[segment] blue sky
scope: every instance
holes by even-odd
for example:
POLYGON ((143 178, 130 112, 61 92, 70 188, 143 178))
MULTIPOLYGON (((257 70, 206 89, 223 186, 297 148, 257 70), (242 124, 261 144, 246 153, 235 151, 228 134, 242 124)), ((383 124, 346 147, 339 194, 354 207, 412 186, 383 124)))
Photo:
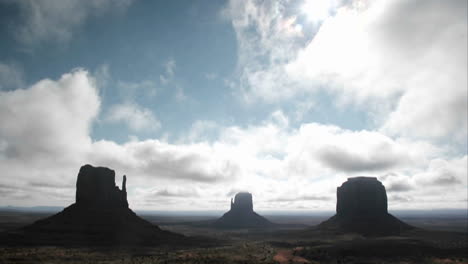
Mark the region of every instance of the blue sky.
POLYGON ((73 202, 73 187, 79 167, 86 163, 114 168, 118 179, 125 173, 129 178, 129 199, 134 208, 173 210, 177 208, 199 210, 228 208, 230 196, 238 190, 252 191, 258 209, 333 210, 336 187, 349 177, 360 175, 376 176, 386 185, 391 208, 466 208, 467 174, 467 22, 465 1, 341 1, 337 0, 271 1, 74 1, 7 1, 0 1, 0 118, 0 168, 8 173, 0 179, 1 205, 65 205, 73 202))

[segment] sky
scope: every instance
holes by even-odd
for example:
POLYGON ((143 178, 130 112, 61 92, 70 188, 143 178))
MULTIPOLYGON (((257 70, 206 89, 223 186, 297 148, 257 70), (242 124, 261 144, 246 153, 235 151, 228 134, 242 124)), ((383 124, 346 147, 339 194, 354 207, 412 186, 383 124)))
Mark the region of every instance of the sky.
POLYGON ((255 210, 334 211, 336 202, 336 190, 348 177, 363 176, 377 177, 386 187, 390 210, 417 209, 468 208, 467 168, 468 105, 467 74, 467 0, 371 0, 183 1, 106 0, 96 1, 62 0, 0 0, 0 206, 66 206, 74 202, 76 178, 80 167, 85 164, 112 168, 116 173, 116 183, 120 186, 123 174, 127 175, 128 200, 131 208, 150 210, 227 210, 236 191, 252 192, 255 210))

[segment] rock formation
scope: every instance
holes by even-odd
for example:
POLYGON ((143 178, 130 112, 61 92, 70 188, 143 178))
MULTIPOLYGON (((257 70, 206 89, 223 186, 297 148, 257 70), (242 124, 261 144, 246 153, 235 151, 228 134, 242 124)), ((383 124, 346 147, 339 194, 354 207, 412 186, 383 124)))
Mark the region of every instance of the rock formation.
POLYGON ((154 245, 175 243, 180 244, 187 240, 184 236, 162 230, 158 227, 137 216, 128 206, 126 188, 126 176, 123 176, 122 191, 115 184, 115 172, 107 168, 86 165, 81 167, 78 175, 76 187, 76 202, 57 214, 10 233, 6 239, 12 244, 51 245, 140 245, 154 245))
POLYGON ((123 176, 122 189, 121 191, 115 184, 115 173, 113 170, 103 167, 99 167, 95 168, 90 165, 85 165, 80 168, 76 185, 76 204, 91 207, 95 207, 116 208, 121 207, 128 208, 126 188, 126 175, 123 176))
POLYGON ((231 209, 215 222, 214 225, 221 228, 263 228, 273 226, 273 224, 265 218, 259 215, 253 211, 252 193, 244 192, 240 192, 235 195, 234 199, 231 199, 231 209))
POLYGON ((235 199, 231 198, 231 206, 230 210, 234 211, 245 212, 253 212, 253 206, 252 195, 249 193, 245 192, 241 192, 237 194, 236 193, 235 199))
POLYGON ((347 182, 343 183, 342 186, 337 188, 337 200, 336 213, 341 216, 355 218, 353 217, 374 216, 384 215, 387 214, 387 199, 385 187, 374 177, 356 177, 354 178, 349 178, 347 182))
POLYGON ((393 235, 398 234, 412 227, 399 220, 387 212, 387 197, 385 187, 374 177, 356 177, 350 178, 337 189, 337 196, 336 215, 319 225, 319 228, 325 230, 332 230, 338 232, 347 232, 358 233, 366 235, 393 235))

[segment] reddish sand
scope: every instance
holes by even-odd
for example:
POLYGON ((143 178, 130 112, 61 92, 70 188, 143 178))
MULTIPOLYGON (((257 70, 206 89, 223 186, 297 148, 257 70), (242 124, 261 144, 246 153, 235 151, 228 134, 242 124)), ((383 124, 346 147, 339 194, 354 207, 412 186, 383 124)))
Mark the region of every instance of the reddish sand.
POLYGON ((292 263, 312 263, 302 257, 298 256, 294 256, 294 254, 293 253, 299 251, 296 249, 294 250, 279 250, 275 256, 274 256, 273 260, 276 261, 281 264, 292 263))

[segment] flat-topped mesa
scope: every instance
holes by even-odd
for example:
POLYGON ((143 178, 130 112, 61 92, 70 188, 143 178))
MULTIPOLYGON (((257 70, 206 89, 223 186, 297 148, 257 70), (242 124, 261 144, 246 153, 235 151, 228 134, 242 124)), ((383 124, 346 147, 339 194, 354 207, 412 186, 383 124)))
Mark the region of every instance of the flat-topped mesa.
POLYGON ((111 208, 121 207, 128 208, 126 188, 126 175, 123 176, 122 191, 115 184, 115 171, 104 167, 94 167, 90 165, 85 165, 80 168, 77 180, 76 187, 76 203, 78 206, 111 208))
POLYGON ((336 212, 340 217, 355 218, 381 216, 388 214, 387 207, 387 197, 385 188, 380 181, 379 181, 374 177, 353 177, 355 178, 350 178, 339 187, 337 189, 337 199, 336 212))
POLYGON ((318 229, 342 233, 358 233, 364 235, 376 236, 385 235, 398 235, 405 231, 414 228, 388 213, 387 206, 387 197, 385 188, 381 182, 374 177, 355 177, 349 179, 337 188, 337 199, 336 214, 327 220, 318 225, 318 229))
POLYGON ((253 212, 252 194, 247 192, 240 192, 235 195, 234 200, 234 202, 232 198, 231 201, 231 209, 232 211, 236 211, 253 212))

